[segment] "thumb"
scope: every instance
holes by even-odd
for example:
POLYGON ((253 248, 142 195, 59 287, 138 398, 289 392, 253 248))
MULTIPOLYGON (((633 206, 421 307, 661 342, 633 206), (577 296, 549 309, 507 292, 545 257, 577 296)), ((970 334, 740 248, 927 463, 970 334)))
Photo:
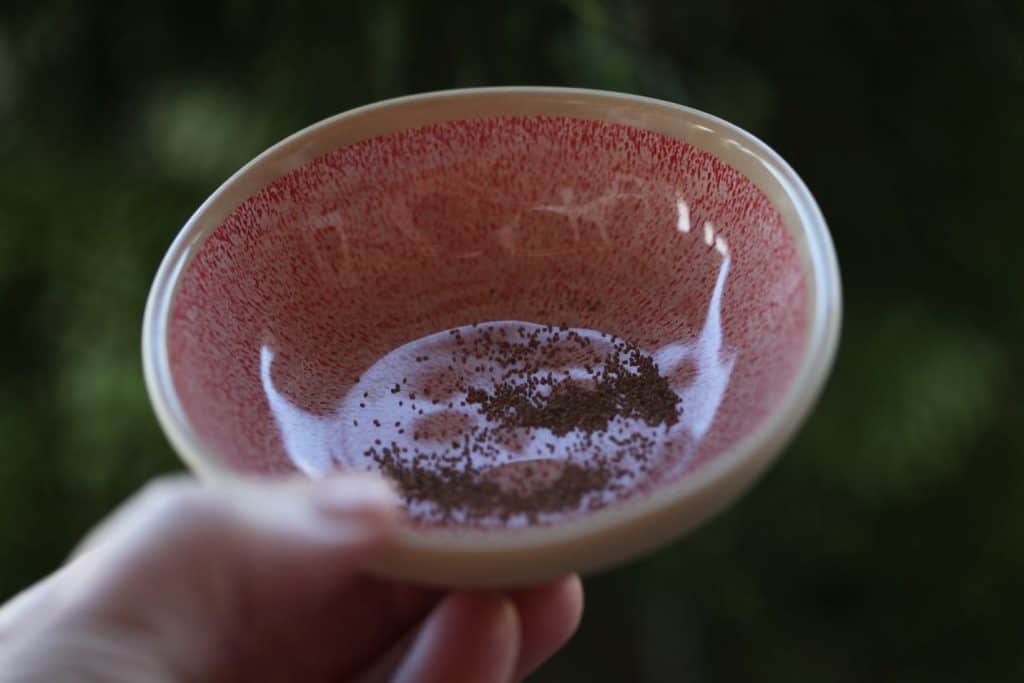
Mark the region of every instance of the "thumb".
POLYGON ((73 554, 73 558, 99 550, 103 554, 134 552, 155 544, 162 547, 170 543, 204 546, 216 540, 235 546, 273 540, 278 550, 320 543, 357 546, 393 535, 398 518, 398 498, 386 480, 359 472, 316 481, 302 478, 283 482, 243 481, 220 485, 205 485, 187 476, 172 476, 154 480, 90 533, 73 554))
POLYGON ((398 532, 399 510, 396 494, 383 479, 367 475, 348 475, 330 479, 206 486, 183 476, 157 480, 123 506, 86 541, 81 552, 52 579, 21 597, 0 623, 31 615, 34 633, 71 628, 90 634, 88 643, 102 642, 107 656, 112 645, 123 663, 147 653, 189 675, 211 670, 240 656, 256 662, 268 643, 288 644, 295 654, 326 651, 321 640, 337 637, 329 620, 344 617, 354 587, 360 585, 356 574, 372 556, 385 551, 398 532), (318 620, 325 628, 313 629, 318 620))
POLYGON ((72 564, 80 564, 78 582, 84 592, 96 595, 95 580, 116 583, 118 593, 124 593, 126 575, 142 575, 155 579, 146 572, 177 573, 185 564, 194 570, 209 561, 243 567, 252 572, 286 573, 289 568, 304 566, 306 581, 319 565, 329 564, 331 576, 337 577, 340 569, 355 569, 387 546, 397 533, 399 517, 398 497, 387 482, 369 474, 351 474, 317 481, 302 479, 274 483, 246 482, 206 486, 186 476, 165 477, 149 484, 87 538, 72 564), (317 563, 308 565, 315 556, 317 563))

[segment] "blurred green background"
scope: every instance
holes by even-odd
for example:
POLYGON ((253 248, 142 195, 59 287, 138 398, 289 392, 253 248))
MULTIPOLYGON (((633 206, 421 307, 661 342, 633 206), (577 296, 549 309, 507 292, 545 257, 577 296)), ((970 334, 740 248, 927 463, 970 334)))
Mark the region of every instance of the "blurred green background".
POLYGON ((746 127, 775 147, 805 177, 830 222, 843 270, 848 309, 838 365, 820 407, 789 452, 750 496, 689 538, 636 564, 589 580, 588 612, 578 638, 536 678, 543 681, 1024 681, 1021 616, 1024 604, 1024 317, 1024 211, 1024 3, 941 0, 918 8, 886 1, 836 2, 529 1, 471 4, 401 0, 353 3, 133 2, 7 1, 0 11, 0 388, 0 600, 53 569, 85 530, 149 477, 180 467, 158 429, 143 390, 138 347, 144 297, 163 251, 190 213, 232 170, 278 139, 325 116, 381 98, 433 89, 493 84, 556 84, 605 88, 655 96, 705 109, 746 127))

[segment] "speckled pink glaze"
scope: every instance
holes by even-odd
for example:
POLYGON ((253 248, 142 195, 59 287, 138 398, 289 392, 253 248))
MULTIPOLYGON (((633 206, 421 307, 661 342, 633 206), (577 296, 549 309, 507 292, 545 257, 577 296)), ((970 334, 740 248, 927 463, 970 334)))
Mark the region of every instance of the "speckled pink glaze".
MULTIPOLYGON (((311 415, 330 416, 364 371, 396 347, 438 331, 475 322, 517 320, 561 324, 613 333, 652 350, 674 343, 694 343, 706 325, 717 280, 727 264, 721 307, 722 351, 735 360, 725 393, 684 472, 691 471, 750 433, 773 408, 791 382, 804 351, 807 323, 807 294, 796 245, 769 199, 741 173, 686 143, 630 126, 556 117, 502 117, 432 125, 362 142, 336 151, 282 177, 237 208, 209 237, 183 275, 173 301, 168 334, 170 367, 181 404, 196 433, 233 469, 269 474, 293 471, 261 382, 261 349, 273 348, 272 382, 284 397, 311 415)), ((674 369, 672 379, 699 401, 704 387, 691 362, 674 369)))

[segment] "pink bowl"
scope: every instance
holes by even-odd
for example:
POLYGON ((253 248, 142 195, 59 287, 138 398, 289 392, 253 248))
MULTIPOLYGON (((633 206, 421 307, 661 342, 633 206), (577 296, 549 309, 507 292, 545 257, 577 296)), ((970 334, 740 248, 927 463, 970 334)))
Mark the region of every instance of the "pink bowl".
MULTIPOLYGON (((376 569, 389 575, 440 583, 505 586, 609 566, 678 536, 735 498, 771 462, 802 421, 824 383, 837 345, 840 311, 838 269, 825 223, 806 187, 784 161, 754 137, 714 117, 672 104, 621 94, 550 88, 498 88, 423 94, 364 107, 318 123, 269 149, 222 185, 189 220, 161 265, 147 307, 143 336, 146 381, 160 422, 184 461, 201 475, 219 479, 249 475, 323 474, 343 468, 375 469, 362 452, 376 432, 367 420, 358 425, 365 399, 385 413, 429 384, 430 371, 412 366, 406 344, 450 328, 492 321, 525 321, 613 333, 650 352, 680 399, 681 419, 661 442, 659 463, 632 481, 627 493, 537 520, 462 518, 441 522, 413 509, 400 546, 376 569), (406 385, 394 397, 378 389, 393 382, 406 385)), ((453 417, 419 397, 433 423, 453 417)))

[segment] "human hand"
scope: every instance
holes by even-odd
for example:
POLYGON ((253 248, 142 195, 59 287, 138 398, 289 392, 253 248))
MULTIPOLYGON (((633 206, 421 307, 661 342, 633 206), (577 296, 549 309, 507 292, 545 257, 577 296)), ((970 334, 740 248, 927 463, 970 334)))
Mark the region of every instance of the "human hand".
POLYGON ((394 540, 400 519, 397 496, 382 480, 368 475, 349 475, 317 482, 301 481, 206 488, 187 478, 169 478, 150 485, 95 530, 73 561, 0 608, 0 681, 298 681, 503 682, 521 679, 560 648, 574 632, 582 611, 582 589, 576 576, 531 589, 496 592, 443 591, 372 577, 361 570, 394 540))

